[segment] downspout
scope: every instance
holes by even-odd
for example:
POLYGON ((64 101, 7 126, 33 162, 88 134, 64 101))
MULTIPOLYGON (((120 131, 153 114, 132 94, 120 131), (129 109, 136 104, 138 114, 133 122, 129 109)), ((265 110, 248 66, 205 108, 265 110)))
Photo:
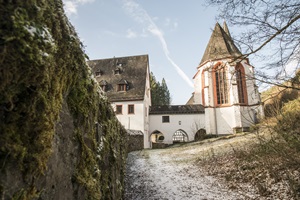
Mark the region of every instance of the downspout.
POLYGON ((128 117, 128 129, 130 129, 130 117, 128 117))
POLYGON ((218 129, 217 124, 218 126, 217 121, 216 116, 217 118, 216 113, 216 107, 214 107, 214 120, 215 124, 216 134, 218 137, 218 129))

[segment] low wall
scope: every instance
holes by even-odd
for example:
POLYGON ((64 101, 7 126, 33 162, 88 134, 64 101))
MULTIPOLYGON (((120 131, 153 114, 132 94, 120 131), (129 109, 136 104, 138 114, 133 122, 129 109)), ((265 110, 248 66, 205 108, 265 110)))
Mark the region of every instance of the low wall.
POLYGON ((142 132, 137 130, 133 130, 127 129, 128 140, 127 145, 128 145, 127 148, 128 152, 136 151, 144 149, 144 136, 142 132))

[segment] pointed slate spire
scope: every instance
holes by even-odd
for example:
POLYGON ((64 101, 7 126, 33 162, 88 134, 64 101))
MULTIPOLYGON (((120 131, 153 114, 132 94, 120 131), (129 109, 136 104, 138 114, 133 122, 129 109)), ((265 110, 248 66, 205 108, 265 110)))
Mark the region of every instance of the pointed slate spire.
POLYGON ((227 35, 231 38, 231 37, 227 24, 225 20, 223 24, 223 29, 227 35))
POLYGON ((201 61, 200 65, 207 61, 221 59, 231 57, 237 57, 242 55, 238 48, 235 45, 231 37, 227 26, 225 22, 224 26, 225 30, 221 27, 219 23, 216 23, 215 27, 213 31, 207 46, 201 61))

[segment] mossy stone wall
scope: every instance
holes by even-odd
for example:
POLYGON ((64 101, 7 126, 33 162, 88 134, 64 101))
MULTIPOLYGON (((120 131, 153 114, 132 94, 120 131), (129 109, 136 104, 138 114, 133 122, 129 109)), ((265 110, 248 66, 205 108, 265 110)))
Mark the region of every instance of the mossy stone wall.
POLYGON ((127 133, 116 118, 110 104, 101 92, 86 63, 87 57, 74 29, 65 16, 61 0, 0 0, 1 19, 0 40, 0 198, 9 199, 121 199, 123 190, 123 180, 126 152, 127 133))

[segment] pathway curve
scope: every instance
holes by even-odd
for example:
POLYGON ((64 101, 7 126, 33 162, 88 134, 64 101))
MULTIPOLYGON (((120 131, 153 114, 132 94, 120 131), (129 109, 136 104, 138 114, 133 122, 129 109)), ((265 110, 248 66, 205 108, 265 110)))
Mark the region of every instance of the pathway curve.
MULTIPOLYGON (((125 182, 126 182, 125 195, 125 200, 201 200, 222 199, 226 200, 239 199, 245 199, 245 196, 229 190, 219 181, 213 177, 204 175, 200 166, 194 164, 199 155, 204 156, 209 153, 218 153, 218 150, 223 149, 228 149, 232 148, 232 142, 216 141, 212 144, 210 143, 206 143, 199 145, 193 145, 185 147, 163 149, 159 150, 146 150, 128 153, 127 166, 125 182)), ((233 143, 239 143, 243 144, 243 139, 233 140, 233 143)))

